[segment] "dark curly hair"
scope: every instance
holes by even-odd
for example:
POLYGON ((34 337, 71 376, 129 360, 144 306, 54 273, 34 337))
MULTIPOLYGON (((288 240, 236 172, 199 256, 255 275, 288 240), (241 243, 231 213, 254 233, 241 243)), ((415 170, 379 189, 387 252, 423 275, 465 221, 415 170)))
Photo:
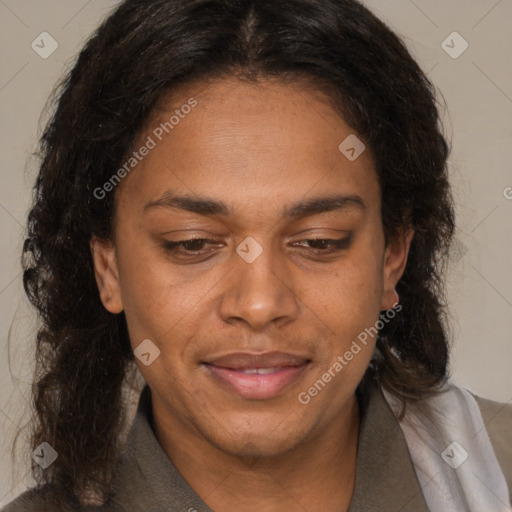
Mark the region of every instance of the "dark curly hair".
POLYGON ((411 56, 400 38, 356 0, 127 0, 121 3, 87 42, 74 65, 57 90, 54 101, 55 110, 41 138, 41 161, 28 220, 28 233, 23 248, 24 288, 43 320, 36 341, 36 369, 32 390, 31 450, 46 440, 58 453, 58 459, 45 471, 32 462, 32 473, 38 484, 49 484, 75 505, 87 503, 91 493, 104 502, 112 492, 109 483, 121 449, 121 433, 126 425, 126 391, 136 370, 124 314, 110 314, 102 305, 95 280, 89 243, 93 235, 106 240, 112 237, 116 192, 109 193, 100 201, 93 192, 109 180, 134 148, 137 137, 162 99, 177 87, 212 78, 235 76, 246 81, 272 77, 290 82, 304 80, 327 93, 346 121, 372 151, 382 194, 382 223, 387 244, 403 227, 415 230, 405 271, 397 287, 403 311, 380 330, 375 355, 361 385, 371 376, 406 403, 436 392, 447 376, 449 346, 443 273, 455 226, 453 201, 448 181, 446 164, 449 148, 441 126, 435 88, 411 56))

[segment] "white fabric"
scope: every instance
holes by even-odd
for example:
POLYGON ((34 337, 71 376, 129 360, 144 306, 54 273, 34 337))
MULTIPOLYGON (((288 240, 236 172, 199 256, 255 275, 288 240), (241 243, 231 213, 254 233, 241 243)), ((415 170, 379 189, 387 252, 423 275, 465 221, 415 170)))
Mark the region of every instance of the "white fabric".
MULTIPOLYGON (((510 512, 509 489, 496 457, 486 430, 477 402, 469 391, 449 383, 445 387, 446 391, 436 396, 423 400, 419 407, 407 405, 405 415, 399 423, 404 435, 426 503, 431 512, 510 512)), ((383 389, 384 397, 397 417, 401 403, 396 397, 383 389)))

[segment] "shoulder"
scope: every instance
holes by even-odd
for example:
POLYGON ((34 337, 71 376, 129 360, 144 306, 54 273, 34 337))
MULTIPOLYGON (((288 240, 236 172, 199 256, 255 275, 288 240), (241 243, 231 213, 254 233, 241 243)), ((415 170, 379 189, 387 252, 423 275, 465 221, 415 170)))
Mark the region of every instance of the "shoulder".
POLYGON ((63 512, 71 511, 73 509, 64 505, 58 505, 55 498, 55 494, 49 486, 45 486, 38 488, 32 488, 25 491, 6 506, 3 510, 3 512, 23 512, 59 510, 63 512))
POLYGON ((507 481, 509 488, 512 489, 512 403, 502 403, 490 400, 476 395, 472 393, 480 409, 485 426, 494 451, 500 465, 507 481))
POLYGON ((37 488, 31 488, 25 491, 4 507, 1 512, 74 512, 78 511, 85 512, 125 512, 125 510, 107 503, 98 507, 84 507, 78 508, 69 503, 63 502, 62 498, 58 497, 51 486, 47 485, 37 488))

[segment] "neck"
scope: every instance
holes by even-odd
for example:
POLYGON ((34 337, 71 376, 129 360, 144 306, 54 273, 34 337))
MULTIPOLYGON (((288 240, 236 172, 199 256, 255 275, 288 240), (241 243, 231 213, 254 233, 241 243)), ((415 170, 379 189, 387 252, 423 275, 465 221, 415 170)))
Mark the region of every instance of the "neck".
POLYGON ((195 434, 191 428, 172 417, 162 415, 157 403, 153 402, 154 429, 158 441, 181 475, 210 508, 218 512, 240 509, 249 512, 264 510, 270 512, 286 510, 291 512, 309 510, 330 510, 347 511, 354 491, 357 448, 359 433, 359 409, 355 395, 349 399, 337 418, 323 429, 314 433, 287 452, 273 457, 236 457, 213 446, 202 437, 195 434))

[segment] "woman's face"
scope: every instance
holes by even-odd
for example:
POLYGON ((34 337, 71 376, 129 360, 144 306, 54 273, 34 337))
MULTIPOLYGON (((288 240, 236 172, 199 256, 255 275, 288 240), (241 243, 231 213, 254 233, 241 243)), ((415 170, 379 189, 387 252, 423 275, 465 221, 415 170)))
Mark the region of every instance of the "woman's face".
POLYGON ((164 423, 172 419, 226 453, 242 453, 250 440, 251 451, 277 455, 316 435, 346 409, 368 365, 376 340, 370 337, 350 359, 344 356, 362 332, 376 324, 380 311, 394 306, 394 288, 404 269, 412 233, 404 234, 386 248, 382 229, 380 189, 370 153, 320 93, 272 80, 253 85, 230 78, 175 91, 163 110, 158 111, 139 138, 139 162, 117 189, 115 245, 95 240, 93 244, 97 280, 104 305, 111 313, 125 311, 132 347, 136 350, 138 367, 152 390, 154 414, 164 423), (289 355, 261 361, 250 356, 278 351, 289 355), (316 393, 307 391, 330 370, 331 377, 316 393), (211 240, 177 244, 194 238, 211 240), (344 360, 341 371, 334 363, 344 360), (269 369, 254 373, 260 367, 269 369))

